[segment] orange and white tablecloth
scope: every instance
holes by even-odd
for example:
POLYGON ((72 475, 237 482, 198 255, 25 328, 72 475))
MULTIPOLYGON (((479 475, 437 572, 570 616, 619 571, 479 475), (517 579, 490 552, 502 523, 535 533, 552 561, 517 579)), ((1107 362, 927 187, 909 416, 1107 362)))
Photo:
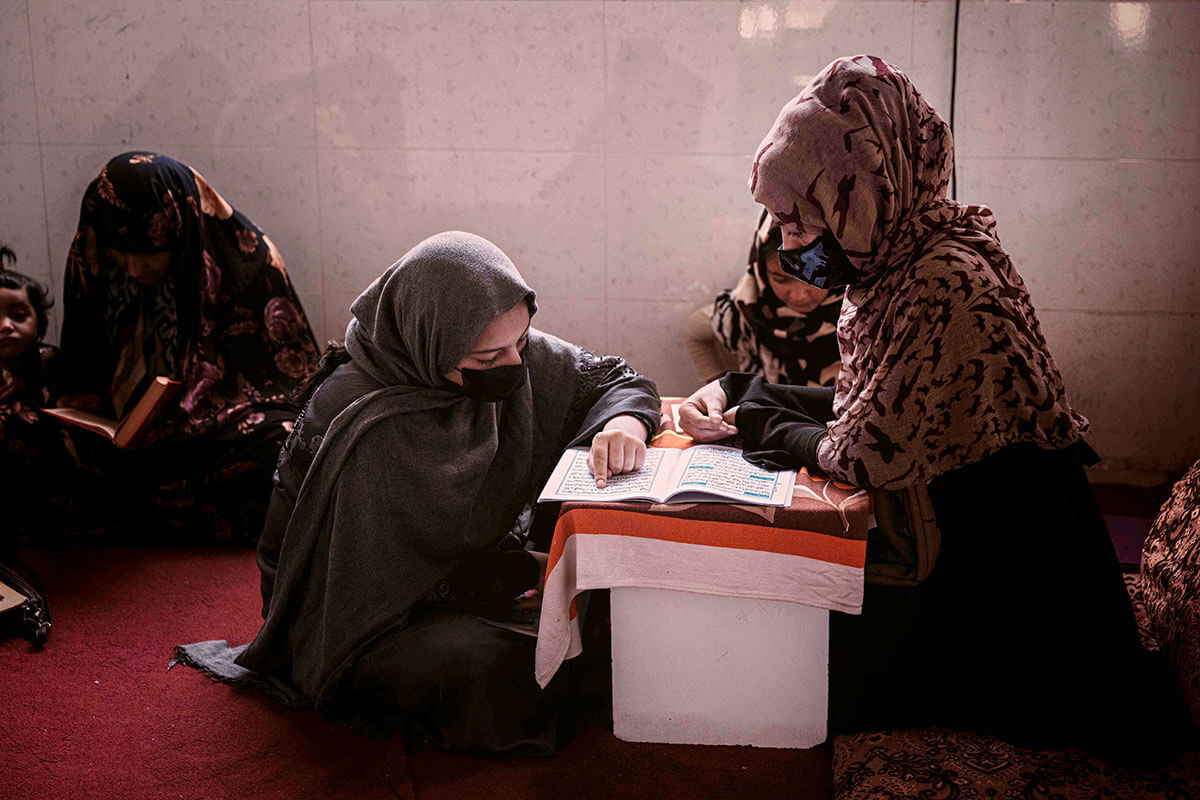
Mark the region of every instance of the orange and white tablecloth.
MULTIPOLYGON (((861 613, 867 533, 872 512, 869 492, 799 471, 790 507, 747 506, 722 503, 653 504, 641 502, 567 502, 562 505, 551 547, 538 630, 534 677, 545 687, 564 660, 577 656, 582 648, 575 600, 579 593, 596 588, 649 587, 724 596, 779 600, 850 613, 861 613)), ((686 446, 686 441, 669 432, 655 441, 658 446, 686 446)))

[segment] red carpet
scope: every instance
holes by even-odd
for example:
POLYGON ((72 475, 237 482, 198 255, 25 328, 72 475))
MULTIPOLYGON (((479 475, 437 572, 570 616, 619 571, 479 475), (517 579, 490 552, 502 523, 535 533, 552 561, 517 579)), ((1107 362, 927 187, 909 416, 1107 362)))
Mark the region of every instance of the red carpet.
POLYGON ((245 549, 168 549, 113 547, 55 553, 22 552, 44 581, 54 624, 46 650, 34 653, 23 639, 1 640, 0 795, 4 800, 187 798, 255 800, 417 797, 426 800, 469 798, 739 798, 829 798, 829 756, 824 750, 799 751, 635 744, 618 741, 604 723, 588 725, 558 755, 547 759, 491 759, 436 752, 403 753, 398 738, 384 742, 311 714, 286 711, 258 693, 217 684, 187 666, 166 670, 173 645, 215 637, 244 642, 255 634, 259 621, 258 577, 252 552, 245 549))

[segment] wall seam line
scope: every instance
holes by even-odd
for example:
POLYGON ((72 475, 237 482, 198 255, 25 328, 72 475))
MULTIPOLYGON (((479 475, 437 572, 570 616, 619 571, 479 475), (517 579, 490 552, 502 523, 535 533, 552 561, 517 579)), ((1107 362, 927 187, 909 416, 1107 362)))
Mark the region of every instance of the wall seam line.
MULTIPOLYGON (((57 289, 54 270, 47 187, 40 116, 40 109, 34 43, 32 31, 32 15, 30 0, 25 1, 27 39, 30 57, 30 76, 33 92, 36 146, 38 155, 39 177, 41 181, 43 221, 45 232, 45 238, 47 273, 47 282, 50 296, 54 297, 60 294, 57 289)), ((59 312, 55 310, 54 315, 58 317, 59 312)), ((61 309, 61 302, 56 308, 61 309)), ((61 318, 58 322, 61 329, 61 318)))

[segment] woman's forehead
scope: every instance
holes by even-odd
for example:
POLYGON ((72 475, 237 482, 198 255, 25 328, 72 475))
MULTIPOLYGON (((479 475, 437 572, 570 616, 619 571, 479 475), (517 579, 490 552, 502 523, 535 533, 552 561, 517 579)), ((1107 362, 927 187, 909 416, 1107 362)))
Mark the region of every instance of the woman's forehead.
POLYGON ((494 319, 484 330, 470 349, 471 353, 505 348, 514 344, 523 336, 530 326, 530 316, 527 304, 523 298, 512 308, 494 319))

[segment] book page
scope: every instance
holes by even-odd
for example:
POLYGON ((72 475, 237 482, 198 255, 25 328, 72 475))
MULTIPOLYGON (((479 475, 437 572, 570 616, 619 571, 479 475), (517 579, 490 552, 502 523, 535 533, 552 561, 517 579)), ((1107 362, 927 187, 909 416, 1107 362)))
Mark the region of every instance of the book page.
POLYGON ((91 411, 67 407, 43 408, 42 413, 107 437, 119 448, 133 446, 144 435, 150 423, 159 415, 181 386, 180 382, 161 376, 155 379, 127 416, 119 422, 91 411))
POLYGON ((181 383, 159 375, 151 384, 135 406, 120 423, 113 438, 114 443, 119 447, 126 447, 134 445, 144 436, 146 429, 174 396, 181 383))
POLYGON ((117 425, 115 421, 93 412, 69 407, 43 408, 43 413, 103 435, 111 439, 116 435, 117 425))
POLYGON ((682 495, 693 501, 703 501, 703 496, 689 494, 695 492, 715 495, 750 504, 775 505, 786 505, 790 503, 795 471, 768 471, 755 466, 744 460, 741 449, 715 445, 697 445, 681 452, 682 458, 676 470, 676 487, 671 496, 672 501, 679 501, 682 495))
POLYGON ((614 500, 633 499, 660 500, 670 481, 670 468, 680 451, 662 448, 648 448, 643 467, 638 471, 611 476, 604 488, 597 488, 592 474, 587 465, 588 449, 572 449, 565 452, 539 498, 539 502, 550 500, 614 500))

